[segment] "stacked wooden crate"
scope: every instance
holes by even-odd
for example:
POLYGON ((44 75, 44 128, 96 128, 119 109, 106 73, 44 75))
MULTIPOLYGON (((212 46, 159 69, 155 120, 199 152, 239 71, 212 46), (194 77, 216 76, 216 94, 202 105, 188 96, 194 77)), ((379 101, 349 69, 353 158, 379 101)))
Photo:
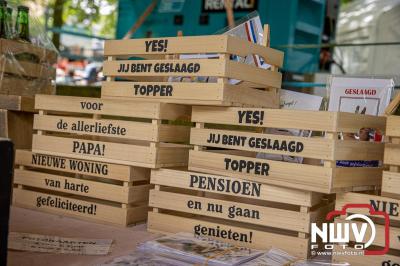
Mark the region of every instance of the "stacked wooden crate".
POLYGON ((35 93, 54 94, 55 87, 52 82, 55 78, 55 69, 53 66, 57 60, 57 52, 27 43, 12 40, 0 39, 0 136, 12 139, 16 148, 31 148, 31 140, 33 120, 34 97, 35 93))
MULTIPOLYGON (((383 172, 381 193, 371 193, 367 194, 355 193, 346 193, 338 195, 335 210, 342 210, 346 204, 362 204, 369 205, 371 209, 365 208, 352 208, 347 210, 346 215, 342 215, 334 221, 342 223, 349 214, 360 213, 372 218, 376 231, 374 240, 368 250, 383 251, 384 255, 354 256, 344 255, 338 254, 334 256, 334 261, 345 261, 351 263, 351 265, 400 265, 400 117, 391 115, 387 119, 387 123, 386 134, 389 140, 385 145, 384 163, 389 168, 383 172), (372 212, 380 212, 378 215, 372 212), (387 214, 386 219, 383 213, 387 214)), ((372 237, 371 231, 367 231, 366 238, 362 241, 367 241, 372 237)), ((342 246, 336 246, 335 251, 339 252, 343 251, 342 246)), ((354 244, 356 240, 352 235, 350 239, 354 244)), ((349 250, 357 251, 354 246, 349 250)))
MULTIPOLYGON (((35 108, 40 113, 35 116, 33 129, 37 131, 33 136, 32 152, 18 150, 16 158, 17 169, 15 173, 14 204, 25 207, 102 222, 124 225, 146 220, 148 209, 149 180, 151 168, 187 166, 189 146, 184 144, 189 142, 190 127, 173 121, 190 118, 191 108, 187 106, 145 101, 135 102, 122 98, 113 99, 44 95, 36 95, 35 108)), ((117 70, 124 63, 117 63, 104 72, 109 83, 119 76, 117 70)), ((123 85, 124 81, 119 80, 114 82, 123 85)))

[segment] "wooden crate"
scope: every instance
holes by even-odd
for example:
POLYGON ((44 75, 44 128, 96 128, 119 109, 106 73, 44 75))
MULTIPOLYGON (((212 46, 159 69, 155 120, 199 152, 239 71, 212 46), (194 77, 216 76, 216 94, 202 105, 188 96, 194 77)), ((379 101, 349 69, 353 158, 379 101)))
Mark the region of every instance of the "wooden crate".
POLYGON ((192 113, 192 122, 196 122, 196 128, 192 128, 190 144, 195 145, 195 149, 190 151, 189 166, 190 170, 245 178, 263 183, 323 193, 333 193, 341 191, 350 191, 371 189, 381 184, 382 167, 336 167, 336 160, 383 160, 384 143, 364 142, 352 140, 339 140, 338 136, 341 132, 348 133, 358 133, 361 128, 367 127, 385 130, 386 118, 348 113, 317 111, 281 110, 253 108, 223 107, 212 107, 194 106, 192 113), (289 135, 260 133, 266 128, 310 130, 325 137, 301 137, 289 135), (256 158, 259 153, 305 158, 302 164, 256 158))
POLYGON ((211 237, 238 245, 260 249, 281 248, 293 255, 300 257, 308 257, 310 249, 309 244, 310 222, 319 222, 333 206, 322 199, 322 194, 273 186, 237 178, 211 175, 193 172, 164 169, 151 170, 151 184, 155 184, 155 189, 150 191, 149 206, 153 207, 153 211, 149 212, 148 225, 148 230, 154 232, 168 233, 187 232, 211 237))
MULTIPOLYGON (((389 251, 386 255, 373 256, 375 255, 363 256, 352 256, 334 255, 333 257, 334 261, 338 262, 343 261, 348 262, 352 265, 385 265, 384 262, 390 260, 392 265, 399 264, 400 260, 400 200, 376 195, 372 195, 357 193, 345 193, 337 195, 335 210, 342 210, 343 206, 347 204, 367 204, 372 206, 374 210, 386 212, 388 215, 390 220, 389 235, 389 251)), ((385 229, 384 222, 382 217, 371 216, 368 209, 356 209, 352 208, 348 210, 348 214, 351 213, 363 214, 369 216, 374 220, 376 231, 376 236, 372 244, 373 248, 376 250, 382 250, 385 246, 385 229)), ((343 221, 346 216, 343 215, 334 220, 337 222, 343 221)), ((334 251, 342 251, 341 247, 337 246, 334 251)), ((350 240, 355 241, 354 235, 350 234, 350 240)), ((369 239, 370 234, 370 230, 367 230, 367 239, 369 239)))
POLYGON ((84 160, 34 153, 24 150, 16 150, 16 167, 14 175, 14 184, 13 201, 15 205, 52 213, 120 225, 127 225, 146 220, 148 208, 148 194, 151 187, 149 183, 150 169, 84 160))
POLYGON ((39 110, 39 114, 34 117, 34 130, 38 131, 33 137, 32 151, 36 152, 75 158, 135 166, 153 168, 179 166, 187 165, 189 145, 175 144, 174 142, 187 142, 189 138, 189 127, 163 123, 166 121, 187 118, 190 114, 190 109, 186 106, 147 102, 140 102, 134 103, 130 101, 90 98, 47 95, 37 95, 35 104, 35 108, 39 110))
POLYGON ((0 109, 0 137, 6 138, 10 138, 14 144, 14 148, 19 149, 31 149, 32 144, 33 124, 33 113, 27 112, 15 111, 0 109))
POLYGON ((102 98, 123 98, 141 101, 145 100, 194 105, 250 106, 279 108, 279 92, 282 76, 276 69, 282 66, 283 60, 283 52, 259 45, 232 36, 222 35, 213 35, 211 36, 180 37, 148 39, 116 40, 106 41, 104 53, 108 57, 108 61, 104 62, 103 73, 109 79, 102 84, 102 98), (231 60, 231 55, 243 57, 251 55, 259 55, 273 67, 269 70, 231 60), (185 77, 191 80, 198 77, 213 77, 215 82, 190 82, 167 82, 169 77, 185 77), (215 54, 215 58, 207 59, 181 59, 181 55, 206 54, 215 54), (243 82, 232 86, 227 79, 235 79, 243 82), (125 60, 130 57, 138 57, 145 60, 125 60), (120 78, 116 82, 114 78, 120 78))
POLYGON ((386 134, 389 138, 389 142, 386 143, 385 146, 384 163, 389 166, 388 171, 383 171, 382 186, 382 195, 394 198, 400 199, 400 116, 392 116, 387 117, 387 125, 386 134))
MULTIPOLYGON (((56 70, 53 66, 57 60, 57 52, 53 51, 27 43, 20 42, 12 40, 0 39, 0 53, 1 57, 0 62, 1 81, 0 82, 0 94, 32 97, 37 93, 47 93, 51 94, 55 92, 55 87, 51 81, 55 79, 56 70), (31 62, 18 59, 20 54, 35 56, 39 62, 31 62)), ((5 107, 0 105, 0 109, 5 107)))

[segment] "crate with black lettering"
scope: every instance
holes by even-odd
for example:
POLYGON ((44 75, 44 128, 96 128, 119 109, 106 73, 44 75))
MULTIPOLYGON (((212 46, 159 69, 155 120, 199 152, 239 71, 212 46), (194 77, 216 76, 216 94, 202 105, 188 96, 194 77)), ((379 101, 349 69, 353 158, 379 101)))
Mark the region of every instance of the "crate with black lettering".
POLYGON ((119 98, 136 100, 157 101, 182 104, 197 105, 248 106, 279 108, 279 89, 281 85, 282 75, 276 70, 283 64, 283 52, 229 35, 212 35, 208 36, 200 36, 119 40, 106 41, 104 53, 108 58, 104 63, 103 73, 108 79, 102 85, 102 98, 119 98), (130 56, 147 60, 127 60, 130 56))
POLYGON ((140 102, 132 103, 132 101, 92 98, 46 95, 37 95, 34 107, 40 112, 34 117, 34 130, 38 131, 33 136, 32 150, 36 152, 68 157, 150 168, 181 166, 187 165, 189 145, 181 144, 188 141, 190 130, 188 126, 168 123, 180 119, 188 119, 191 110, 188 106, 149 102, 140 102))
POLYGON ((149 204, 154 209, 149 213, 148 224, 148 230, 154 232, 168 233, 188 232, 203 236, 211 237, 240 246, 244 246, 263 250, 267 250, 273 247, 282 249, 295 256, 303 258, 310 256, 309 236, 311 223, 318 223, 334 206, 319 193, 310 192, 274 186, 238 178, 205 174, 201 173, 166 169, 152 169, 150 183, 156 186, 150 191, 149 204))
POLYGON ((189 170, 246 178, 263 183, 323 193, 332 193, 348 191, 356 191, 372 189, 380 185, 383 168, 378 166, 379 162, 383 160, 384 144, 376 142, 355 140, 354 137, 346 138, 350 134, 359 134, 361 128, 370 128, 384 132, 387 118, 357 114, 336 112, 287 110, 253 108, 193 106, 192 121, 196 123, 196 127, 191 129, 191 135, 190 144, 195 145, 194 150, 190 151, 189 170), (314 137, 310 138, 310 131, 314 137))
POLYGON ((391 115, 387 117, 387 124, 386 135, 388 136, 389 140, 385 145, 384 163, 390 168, 383 172, 382 187, 382 195, 395 198, 400 199, 400 116, 391 115))
MULTIPOLYGON (((333 259, 336 262, 347 262, 353 265, 400 265, 400 200, 393 198, 375 195, 356 193, 343 193, 337 195, 335 210, 337 211, 336 215, 335 223, 340 225, 342 228, 346 228, 345 224, 349 224, 349 230, 344 230, 344 232, 349 231, 349 243, 346 245, 336 243, 333 259), (344 252, 351 251, 354 255, 344 252)), ((340 237, 346 237, 346 235, 341 235, 340 237)))
POLYGON ((61 157, 53 155, 36 153, 25 150, 17 150, 15 159, 16 167, 14 175, 14 182, 13 203, 17 206, 68 216, 124 226, 146 220, 148 209, 148 200, 149 190, 153 186, 149 184, 150 169, 66 157, 61 157))

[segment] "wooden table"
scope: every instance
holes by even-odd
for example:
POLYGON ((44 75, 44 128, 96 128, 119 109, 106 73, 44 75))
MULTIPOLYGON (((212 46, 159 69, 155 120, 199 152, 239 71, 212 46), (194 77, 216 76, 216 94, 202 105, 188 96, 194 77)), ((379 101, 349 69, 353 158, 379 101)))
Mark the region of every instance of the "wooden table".
POLYGON ((66 217, 44 213, 16 207, 11 207, 10 231, 17 232, 22 232, 47 235, 53 235, 65 237, 83 238, 114 239, 114 244, 110 255, 104 256, 66 255, 16 251, 8 251, 8 265, 14 265, 18 266, 25 265, 33 266, 52 265, 93 265, 105 262, 115 257, 131 253, 139 243, 159 237, 160 235, 146 232, 146 225, 142 224, 130 227, 119 227, 88 222, 66 217))

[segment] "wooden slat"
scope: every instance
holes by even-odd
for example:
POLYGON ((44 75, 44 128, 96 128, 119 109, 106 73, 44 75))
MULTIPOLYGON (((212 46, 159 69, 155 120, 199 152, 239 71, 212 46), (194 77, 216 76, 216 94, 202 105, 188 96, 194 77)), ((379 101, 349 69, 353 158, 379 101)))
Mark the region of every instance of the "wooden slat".
MULTIPOLYGON (((386 135, 393 137, 400 137, 400 116, 396 116, 392 115, 387 117, 387 122, 386 135)), ((400 94, 399 95, 400 97, 400 94)))
POLYGON ((380 186, 382 176, 383 168, 379 167, 338 167, 333 169, 332 187, 331 192, 349 191, 353 191, 355 189, 366 186, 369 186, 371 190, 376 186, 380 186))
POLYGON ((336 132, 347 132, 351 133, 352 132, 356 133, 362 128, 372 128, 381 130, 381 132, 385 132, 386 128, 386 117, 382 116, 365 115, 357 114, 342 112, 337 112, 337 117, 336 132))
POLYGON ((12 60, 5 58, 0 58, 0 71, 2 75, 6 74, 12 74, 16 75, 20 77, 25 76, 23 77, 37 78, 46 80, 55 79, 56 69, 51 66, 47 66, 29 62, 12 60))
POLYGON ((394 198, 400 199, 400 173, 385 171, 383 172, 382 183, 382 194, 384 194, 394 198))
POLYGON ((35 115, 34 124, 34 129, 38 130, 58 132, 96 136, 107 137, 113 137, 121 139, 131 139, 161 142, 167 141, 180 142, 188 141, 190 129, 189 127, 173 125, 155 125, 151 123, 136 122, 119 120, 99 119, 76 117, 54 116, 42 115, 35 115), (96 129, 101 127, 106 129, 100 131, 96 129), (88 130, 82 130, 86 126, 88 130), (112 130, 108 131, 111 126, 112 130))
POLYGON ((224 183, 226 188, 227 183, 246 183, 244 186, 248 185, 252 187, 259 188, 259 194, 255 193, 243 193, 239 196, 245 198, 262 200, 311 207, 320 202, 320 195, 317 193, 269 185, 250 181, 239 178, 219 176, 193 172, 172 170, 168 169, 158 169, 156 170, 152 170, 151 177, 151 183, 158 185, 184 189, 207 192, 216 193, 229 196, 238 196, 230 190, 228 191, 224 189, 212 189, 199 185, 200 179, 205 181, 209 179, 224 183))
MULTIPOLYGON (((352 203, 363 204, 375 204, 379 211, 383 211, 387 212, 392 222, 393 221, 400 221, 400 199, 395 199, 373 195, 362 194, 358 193, 345 193, 341 194, 337 194, 335 210, 341 210, 344 205, 352 203)), ((363 214, 368 215, 369 213, 367 209, 350 209, 351 212, 363 214)))
POLYGON ((395 165, 400 166, 400 145, 398 144, 387 143, 385 144, 384 157, 384 163, 388 165, 395 165))
POLYGON ((60 215, 66 215, 75 217, 107 222, 110 223, 122 225, 126 225, 126 221, 127 209, 120 208, 116 207, 88 201, 75 199, 68 197, 54 195, 21 189, 14 189, 13 194, 14 205, 52 213, 60 215), (42 201, 46 201, 44 205, 42 201), (43 204, 39 204, 40 201, 43 204), (64 204, 60 203, 64 202, 64 204))
POLYGON ((54 111, 91 114, 106 115, 130 117, 134 117, 154 119, 163 119, 174 120, 186 115, 186 116, 190 115, 190 109, 186 106, 159 103, 145 102, 138 102, 133 104, 130 100, 114 100, 93 98, 49 95, 37 95, 35 101, 35 109, 40 110, 54 111))
POLYGON ((327 167, 301 164, 292 163, 260 159, 241 156, 201 151, 190 151, 189 164, 189 170, 196 171, 207 171, 205 172, 221 175, 227 175, 240 178, 244 178, 258 182, 298 189, 323 193, 330 193, 332 180, 332 169, 327 167), (244 167, 241 172, 232 168, 231 162, 238 162, 242 161, 247 165, 253 164, 253 169, 248 170, 244 167), (263 170, 269 168, 266 174, 263 170), (227 165, 226 160, 231 160, 227 165), (225 168, 228 164, 228 169, 225 168), (256 164, 258 168, 256 170, 256 164))
POLYGON ((149 212, 148 230, 152 231, 168 233, 188 232, 196 235, 195 228, 211 228, 215 229, 219 226, 219 230, 230 231, 231 234, 236 233, 238 237, 228 239, 227 234, 222 234, 226 237, 220 238, 198 232, 197 233, 203 236, 209 237, 234 244, 238 246, 244 246, 263 250, 267 250, 273 247, 287 251, 294 256, 303 257, 307 257, 308 253, 308 249, 309 239, 304 239, 296 237, 272 233, 233 226, 229 226, 217 223, 202 221, 197 219, 193 219, 173 216, 159 213, 149 212), (252 235, 251 242, 250 239, 250 235, 252 235), (244 237, 240 237, 242 233, 244 237))
POLYGON ((289 128, 322 131, 329 131, 334 132, 335 128, 335 112, 329 112, 306 111, 294 110, 277 110, 257 108, 220 107, 198 106, 194 106, 192 113, 192 122, 197 122, 221 124, 232 125, 252 126, 256 127, 289 128), (262 114, 264 118, 260 118, 262 114))
POLYGON ((232 149, 257 152, 262 152, 270 154, 276 154, 311 158, 329 160, 333 160, 334 146, 334 142, 335 141, 319 137, 315 138, 309 138, 286 135, 279 135, 267 134, 253 133, 241 131, 235 131, 211 129, 204 129, 192 128, 191 130, 190 143, 194 145, 232 149), (292 145, 293 147, 287 150, 280 150, 274 147, 274 142, 278 143, 280 148, 283 141, 287 146, 292 145), (302 144, 303 148, 300 152, 296 151, 296 143, 302 144), (213 136, 215 140, 213 142, 209 139, 213 136))
POLYGON ((138 77, 157 76, 167 77, 174 76, 209 76, 224 77, 226 76, 225 71, 226 60, 222 59, 190 59, 186 60, 129 60, 107 61, 103 63, 104 76, 115 77, 131 77, 140 76, 138 77), (186 72, 175 72, 160 69, 160 65, 164 67, 170 64, 174 65, 179 64, 181 67, 184 63, 186 66, 198 64, 200 66, 196 73, 192 69, 192 73, 186 72), (132 71, 132 67, 134 64, 136 68, 146 66, 146 69, 139 71, 138 70, 132 71), (120 71, 121 66, 126 67, 120 71))
POLYGON ((184 156, 189 148, 188 146, 175 144, 162 144, 159 148, 153 149, 149 146, 136 145, 98 141, 87 140, 39 135, 33 135, 32 151, 38 153, 44 153, 64 157, 64 156, 73 158, 120 164, 135 166, 152 168, 159 167, 159 165, 166 166, 184 166, 186 162, 182 162, 184 156), (170 150, 170 157, 166 162, 161 159, 157 158, 159 150, 170 150), (94 151, 87 153, 88 144, 96 148, 100 149, 100 153, 94 151), (74 143, 78 146, 85 145, 87 149, 74 148, 74 143))
POLYGON ((38 93, 49 94, 55 94, 55 87, 50 80, 38 79, 28 79, 12 76, 3 76, 0 85, 0 94, 13 95, 33 97, 38 93))
POLYGON ((4 95, 0 94, 0 109, 3 109, 15 111, 34 112, 34 98, 32 97, 27 96, 11 95, 4 95))
POLYGON ((121 185, 116 185, 69 177, 25 170, 15 169, 14 179, 14 183, 43 189, 78 195, 88 197, 96 198, 111 201, 125 203, 130 203, 128 200, 129 192, 129 188, 121 185))
POLYGON ((334 152, 334 160, 378 160, 382 161, 384 153, 384 143, 380 143, 364 141, 350 140, 336 140, 334 144, 335 149, 334 152))
POLYGON ((131 181, 139 181, 145 179, 141 176, 137 177, 134 173, 135 169, 129 166, 105 163, 93 161, 80 160, 64 157, 59 157, 46 154, 38 154, 25 150, 16 150, 15 163, 17 165, 33 167, 40 169, 52 170, 85 175, 130 182, 131 181))
POLYGON ((215 53, 224 53, 227 49, 227 42, 228 36, 220 35, 211 35, 207 36, 194 36, 180 37, 158 38, 135 39, 125 40, 106 40, 104 46, 104 56, 130 56, 153 55, 161 54, 163 55, 168 54, 215 53), (167 40, 167 45, 165 49, 153 51, 150 43, 157 44, 157 47, 161 47, 161 43, 165 43, 167 40), (146 49, 146 41, 149 48, 150 49, 146 49))
POLYGON ((310 228, 310 214, 275 208, 265 207, 252 204, 246 204, 237 202, 233 203, 229 201, 203 197, 194 196, 182 194, 151 190, 150 193, 149 206, 157 208, 200 215, 205 216, 252 224, 272 227, 308 233, 310 228), (236 216, 236 210, 249 213, 247 218, 245 213, 241 216, 236 216), (212 208, 217 205, 222 206, 222 211, 219 212, 212 208), (188 207, 190 201, 191 202, 201 205, 194 207, 188 207))
POLYGON ((42 63, 46 63, 50 65, 54 64, 58 61, 57 60, 58 55, 56 51, 51 50, 40 47, 29 43, 16 41, 14 40, 1 39, 0 42, 0 48, 1 54, 14 54, 27 53, 35 55, 42 63))

